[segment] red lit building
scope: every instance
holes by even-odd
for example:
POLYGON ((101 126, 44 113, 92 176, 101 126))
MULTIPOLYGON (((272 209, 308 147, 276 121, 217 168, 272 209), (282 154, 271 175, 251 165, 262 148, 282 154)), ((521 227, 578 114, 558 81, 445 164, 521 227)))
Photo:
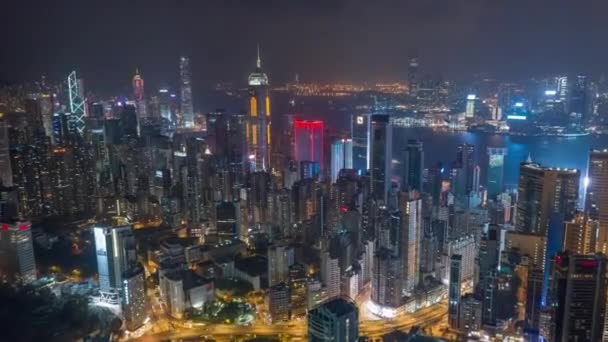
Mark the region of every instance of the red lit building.
POLYGON ((295 143, 294 148, 294 156, 297 161, 310 161, 319 163, 321 170, 324 170, 324 123, 320 120, 302 120, 296 119, 294 122, 294 139, 295 143))

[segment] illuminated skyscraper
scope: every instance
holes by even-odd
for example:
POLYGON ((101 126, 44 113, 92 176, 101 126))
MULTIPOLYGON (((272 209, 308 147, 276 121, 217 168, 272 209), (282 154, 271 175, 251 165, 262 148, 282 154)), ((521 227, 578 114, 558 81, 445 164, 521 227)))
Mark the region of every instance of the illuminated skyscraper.
POLYGON ((138 69, 137 69, 132 81, 134 100, 136 104, 138 120, 139 119, 147 118, 147 112, 145 96, 144 87, 144 81, 140 74, 138 69))
POLYGON ((126 326, 129 331, 133 331, 142 326, 147 318, 147 313, 145 283, 145 277, 143 268, 139 265, 136 265, 123 273, 122 294, 122 312, 125 320, 126 326))
POLYGON ((371 118, 371 129, 368 149, 370 152, 370 172, 371 190, 377 200, 387 202, 387 198, 391 184, 392 152, 392 126, 389 115, 383 114, 374 114, 371 118))
POLYGON ((351 118, 351 136, 353 143, 353 168, 361 175, 366 173, 369 168, 369 164, 370 160, 369 155, 369 144, 371 115, 367 114, 362 114, 360 115, 353 115, 351 118))
POLYGON ((586 208, 591 219, 599 221, 599 227, 598 231, 596 252, 608 254, 608 150, 592 150, 590 154, 588 168, 588 178, 589 182, 587 186, 586 203, 586 208))
POLYGON ((353 143, 351 139, 341 139, 334 142, 331 146, 331 179, 332 183, 335 183, 338 177, 339 173, 341 169, 353 169, 353 143))
POLYGON ((489 147, 487 151, 489 158, 489 162, 487 178, 487 185, 488 197, 491 199, 495 199, 503 190, 504 168, 504 160, 507 153, 506 148, 495 148, 489 147))
POLYGON ((96 224, 93 228, 98 270, 100 291, 106 293, 115 292, 119 290, 123 287, 123 274, 130 269, 137 265, 137 259, 135 247, 135 242, 131 224, 129 224, 125 218, 117 217, 112 222, 96 224))
POLYGON ((68 75, 68 93, 69 97, 70 107, 71 116, 70 121, 72 121, 75 129, 79 134, 83 134, 85 129, 85 119, 87 115, 87 108, 84 95, 84 92, 82 79, 77 78, 75 70, 68 75))
POLYGON ((30 283, 36 280, 36 268, 31 230, 31 224, 27 222, 0 223, 1 228, 0 233, 0 277, 4 281, 16 281, 26 283, 30 283))
POLYGON ((181 104, 182 126, 186 128, 190 128, 194 127, 194 115, 193 108, 192 91, 191 84, 190 65, 189 58, 182 56, 180 59, 180 75, 181 97, 181 104))
POLYGON ((465 118, 474 118, 475 114, 475 105, 476 99, 477 99, 475 94, 468 94, 466 100, 465 118))
POLYGON ((417 58, 416 59, 415 57, 410 59, 408 67, 408 81, 409 93, 410 97, 415 98, 417 97, 418 89, 419 88, 418 71, 419 66, 417 58))
POLYGON ((248 106, 248 119, 246 125, 247 155, 250 171, 264 171, 270 168, 271 121, 270 113, 270 101, 268 85, 268 78, 261 68, 261 60, 258 48, 258 53, 256 66, 256 70, 249 75, 248 82, 249 87, 248 106))
POLYGON ((464 188, 466 194, 472 189, 473 181, 473 176, 475 161, 475 146, 471 144, 464 143, 457 146, 457 151, 456 162, 458 167, 462 169, 463 174, 465 181, 464 188))
POLYGON ((459 325, 459 314, 461 294, 461 278, 462 256, 457 254, 453 254, 450 259, 449 283, 448 294, 449 298, 448 309, 448 323, 450 327, 454 329, 458 329, 459 325))
POLYGON ((323 121, 317 120, 294 120, 294 133, 295 147, 294 156, 296 161, 307 161, 319 163, 321 170, 324 170, 324 156, 323 152, 324 148, 324 125, 323 121))

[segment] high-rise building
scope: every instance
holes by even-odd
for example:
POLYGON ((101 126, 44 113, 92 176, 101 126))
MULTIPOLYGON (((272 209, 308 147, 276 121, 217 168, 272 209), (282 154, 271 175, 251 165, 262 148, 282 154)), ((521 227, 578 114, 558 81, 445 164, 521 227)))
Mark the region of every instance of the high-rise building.
POLYGON ((461 303, 461 277, 462 255, 455 254, 450 257, 450 263, 448 295, 449 299, 448 306, 448 323, 451 328, 458 329, 460 325, 459 322, 460 313, 459 311, 461 303))
POLYGON ((422 181, 424 165, 424 160, 423 143, 417 140, 411 139, 408 140, 402 167, 401 190, 404 191, 409 191, 414 190, 418 192, 422 192, 422 181))
POLYGON ((368 149, 370 152, 370 190, 377 200, 387 203, 388 194, 391 187, 392 151, 392 125, 390 121, 390 116, 385 114, 374 114, 371 118, 371 129, 368 149))
POLYGON ((489 158, 489 162, 487 176, 487 187, 488 197, 491 199, 495 199, 503 190, 504 168, 504 160, 507 152, 507 148, 493 148, 491 147, 487 150, 489 158))
POLYGON ((128 331, 133 331, 142 326, 148 317, 147 312, 144 269, 138 265, 128 270, 123 273, 122 294, 122 311, 128 331))
POLYGON ((419 279, 421 252, 421 241, 423 233, 422 226, 422 199, 410 199, 407 193, 402 192, 400 195, 401 231, 399 245, 400 255, 403 261, 403 284, 405 291, 413 291, 419 283, 419 279))
POLYGON ((538 164, 530 163, 522 163, 520 168, 518 195, 516 229, 523 232, 528 232, 542 235, 549 237, 550 221, 560 222, 562 230, 564 221, 571 220, 574 216, 577 208, 580 172, 576 169, 565 169, 544 167, 538 164))
POLYGON ((333 298, 340 295, 340 275, 339 258, 332 256, 328 251, 322 253, 321 258, 321 273, 322 283, 326 289, 327 298, 333 298))
POLYGON ((352 139, 340 139, 331 144, 331 180, 333 184, 337 181, 340 170, 345 169, 353 169, 353 144, 352 139))
POLYGON ((144 81, 140 74, 138 69, 137 69, 133 78, 132 81, 134 100, 136 104, 137 112, 138 119, 142 119, 147 118, 147 109, 144 88, 144 81))
POLYGON ((193 109, 192 88, 191 81, 190 60, 188 57, 182 56, 180 59, 180 76, 181 108, 180 108, 182 119, 182 126, 186 128, 190 128, 194 127, 194 113, 193 109))
POLYGON ((470 119, 474 118, 475 116, 475 106, 477 99, 476 95, 474 94, 468 94, 466 100, 465 118, 470 119))
POLYGON ((464 143, 457 146, 456 163, 458 168, 462 170, 465 181, 464 187, 465 193, 467 193, 472 190, 473 182, 473 176, 475 165, 475 146, 473 145, 464 143))
POLYGON ((311 342, 354 342, 358 341, 359 336, 359 319, 358 310, 355 304, 342 298, 338 298, 325 303, 308 312, 308 340, 311 342))
POLYGON ((294 154, 295 160, 302 162, 302 161, 317 162, 320 166, 321 170, 324 170, 324 123, 320 120, 294 120, 294 133, 295 149, 294 154))
POLYGON ((417 97, 419 86, 419 77, 418 72, 419 64, 417 59, 418 58, 414 57, 409 60, 408 69, 408 81, 409 93, 410 97, 415 98, 417 97))
POLYGON ((608 254, 608 150, 592 150, 590 153, 587 175, 589 181, 587 186, 586 201, 585 207, 591 219, 600 221, 597 236, 596 251, 604 254, 608 254))
POLYGON ((563 253, 559 253, 552 260, 549 300, 552 317, 549 332, 550 336, 544 336, 548 341, 601 341, 603 336, 606 305, 606 261, 603 255, 570 255, 563 253))
POLYGON ((591 254, 595 252, 596 238, 598 223, 596 220, 591 220, 585 212, 577 212, 574 218, 570 221, 565 223, 564 241, 562 250, 569 252, 571 254, 591 254))
POLYGON ((133 267, 137 265, 137 259, 135 247, 135 242, 131 224, 124 218, 118 217, 109 222, 105 222, 94 225, 93 230, 97 260, 100 291, 105 292, 115 292, 121 289, 123 284, 123 274, 133 267))
POLYGON ((288 281, 288 274, 289 268, 294 262, 293 248, 289 246, 281 244, 268 247, 268 282, 270 287, 280 283, 288 281))
POLYGON ((87 116, 87 107, 84 94, 83 81, 76 76, 76 72, 72 71, 68 76, 67 80, 70 109, 70 118, 76 132, 82 135, 84 132, 86 126, 85 119, 87 116))
POLYGON ((370 167, 370 159, 369 142, 370 136, 371 114, 363 114, 359 115, 351 115, 351 136, 353 143, 353 168, 361 175, 366 174, 370 167))
POLYGON ((568 105, 568 109, 567 113, 571 124, 577 127, 579 127, 589 119, 591 108, 591 101, 589 91, 589 86, 587 76, 583 75, 577 75, 569 90, 568 105))
POLYGON ((372 270, 371 299, 375 305, 382 309, 376 314, 383 315, 383 308, 399 308, 403 303, 403 263, 402 258, 398 257, 388 249, 384 248, 380 248, 374 256, 372 270))
POLYGON ((31 283, 37 279, 35 258, 30 222, 18 221, 16 222, 0 224, 0 276, 3 281, 13 281, 25 283, 31 283))
POLYGON ((281 282, 271 286, 268 291, 268 302, 270 318, 272 323, 283 321, 288 321, 291 316, 291 304, 290 289, 289 285, 285 282, 281 282))
POLYGON ((5 187, 9 187, 13 185, 13 176, 11 163, 10 148, 10 142, 7 121, 3 116, 0 120, 0 184, 5 187))
POLYGON ((258 48, 258 53, 256 66, 256 70, 249 75, 248 82, 249 89, 248 104, 248 119, 246 124, 247 156, 249 165, 248 169, 252 171, 264 171, 270 169, 271 124, 270 100, 267 75, 262 71, 260 54, 258 48))

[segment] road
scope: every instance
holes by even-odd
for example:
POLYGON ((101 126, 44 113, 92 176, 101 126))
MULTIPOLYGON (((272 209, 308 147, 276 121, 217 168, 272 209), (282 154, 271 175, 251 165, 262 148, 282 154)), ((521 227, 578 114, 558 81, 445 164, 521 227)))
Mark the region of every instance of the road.
MULTIPOLYGON (((268 325, 261 322, 257 322, 249 326, 244 326, 220 324, 212 324, 206 325, 193 323, 191 327, 187 323, 181 322, 180 323, 174 322, 174 330, 158 333, 146 334, 146 340, 185 339, 190 338, 208 336, 218 341, 228 340, 232 337, 240 335, 243 336, 249 335, 266 336, 279 336, 291 339, 300 339, 305 340, 307 333, 306 321, 293 322, 268 325)), ((404 315, 388 320, 365 320, 360 323, 360 336, 378 337, 386 333, 396 330, 407 331, 414 326, 426 327, 432 325, 445 318, 447 314, 447 304, 443 302, 426 308, 421 309, 415 313, 404 315)))

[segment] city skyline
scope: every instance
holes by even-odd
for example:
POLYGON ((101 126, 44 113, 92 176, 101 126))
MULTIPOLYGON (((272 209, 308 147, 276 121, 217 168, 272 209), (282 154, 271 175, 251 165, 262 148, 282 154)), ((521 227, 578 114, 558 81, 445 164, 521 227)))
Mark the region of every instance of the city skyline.
POLYGON ((10 54, 3 54, 0 63, 0 80, 20 82, 39 79, 40 75, 56 78, 74 68, 104 92, 128 87, 128 75, 138 66, 149 84, 176 83, 174 60, 182 53, 192 57, 193 83, 205 87, 221 81, 243 82, 252 62, 251 54, 259 43, 271 77, 278 84, 293 80, 297 73, 302 81, 344 82, 368 82, 405 80, 407 76, 407 59, 418 55, 422 72, 454 79, 465 79, 476 73, 509 80, 559 72, 601 74, 606 71, 601 62, 608 57, 608 49, 596 44, 591 45, 584 42, 599 40, 608 33, 601 23, 599 14, 608 9, 608 4, 594 0, 583 6, 564 1, 517 1, 504 4, 475 1, 426 2, 406 1, 397 3, 386 0, 364 5, 356 1, 338 0, 327 3, 317 1, 287 5, 276 1, 264 0, 255 3, 227 2, 186 3, 170 7, 149 1, 145 7, 109 1, 103 4, 68 3, 51 8, 39 1, 11 4, 8 17, 1 21, 6 38, 5 45, 10 54), (77 41, 64 42, 69 34, 51 23, 68 18, 79 28, 77 41), (86 23, 86 13, 99 13, 116 25, 104 26, 86 23), (27 23, 46 29, 46 34, 24 39, 27 23), (134 44, 139 48, 122 55, 119 51, 134 44), (45 49, 48 57, 35 53, 37 49, 45 49), (270 28, 275 24, 285 28, 279 32, 270 28), (238 34, 244 30, 252 32, 252 36, 238 34), (268 22, 263 25, 250 25, 251 22, 268 22), (65 5, 70 11, 60 11, 65 5), (217 27, 226 28, 218 33, 217 27))

